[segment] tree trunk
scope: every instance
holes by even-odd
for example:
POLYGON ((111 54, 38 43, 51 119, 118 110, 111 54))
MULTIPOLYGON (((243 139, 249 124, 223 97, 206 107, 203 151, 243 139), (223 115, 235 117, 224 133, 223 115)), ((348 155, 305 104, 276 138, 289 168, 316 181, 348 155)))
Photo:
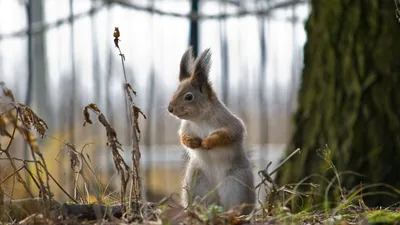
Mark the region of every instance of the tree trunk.
MULTIPOLYGON (((221 98, 222 102, 228 106, 229 106, 228 100, 229 102, 229 58, 228 49, 227 28, 227 21, 224 19, 219 21, 220 41, 221 55, 220 59, 221 59, 221 98)), ((220 4, 220 12, 222 13, 226 13, 226 9, 227 5, 225 1, 221 1, 220 4)))
POLYGON ((76 79, 75 58, 75 46, 74 35, 75 31, 74 22, 74 12, 73 8, 74 0, 69 0, 70 26, 70 32, 71 60, 71 86, 72 90, 70 94, 70 107, 69 130, 70 134, 69 141, 74 144, 78 144, 75 141, 75 122, 76 94, 76 79))
POLYGON ((146 151, 148 152, 149 159, 147 159, 149 164, 149 166, 145 171, 145 182, 146 190, 145 194, 150 198, 152 198, 150 190, 151 188, 151 175, 152 171, 151 168, 153 168, 152 162, 153 158, 152 143, 152 136, 154 135, 153 126, 153 121, 155 120, 154 115, 154 109, 153 111, 155 96, 155 88, 156 76, 154 67, 152 67, 150 73, 149 79, 147 100, 147 104, 146 117, 147 115, 146 124, 146 128, 143 143, 146 147, 146 151))
MULTIPOLYGON (((33 71, 29 71, 31 78, 30 88, 28 88, 29 93, 27 95, 26 103, 34 109, 43 120, 45 120, 48 126, 52 127, 52 123, 50 102, 47 93, 48 82, 47 79, 46 66, 45 33, 38 33, 40 34, 31 35, 28 46, 31 48, 30 51, 31 56, 28 56, 28 60, 31 60, 31 65, 29 69, 33 71)), ((30 8, 30 19, 27 19, 32 23, 44 23, 44 0, 37 0, 28 3, 30 8)))
MULTIPOLYGON (((190 28, 189 45, 192 46, 193 50, 194 56, 197 57, 199 49, 199 23, 197 19, 193 19, 193 17, 190 22, 190 28)), ((192 14, 197 15, 199 11, 199 0, 192 0, 191 3, 191 13, 194 13, 192 14)))
MULTIPOLYGON (((332 171, 316 150, 329 148, 332 161, 338 172, 352 171, 360 173, 365 177, 348 174, 341 174, 341 186, 349 190, 357 185, 383 182, 400 189, 400 92, 398 88, 400 84, 400 25, 396 19, 393 1, 335 0, 311 0, 312 11, 306 25, 308 39, 304 49, 304 66, 300 91, 298 97, 298 107, 294 117, 294 126, 292 139, 287 148, 286 155, 290 154, 295 148, 301 148, 301 153, 287 162, 277 175, 277 183, 281 185, 298 182, 307 176, 315 173, 320 174, 329 180, 334 178, 332 171)), ((399 197, 374 196, 363 199, 370 205, 386 205, 399 201, 399 197)), ((322 178, 313 177, 306 181, 322 185, 314 190, 323 196, 327 184, 322 178)), ((337 189, 331 193, 329 201, 338 201, 337 189)), ((382 191, 388 191, 387 187, 378 187, 382 191)), ((371 188, 362 192, 372 192, 371 188)))

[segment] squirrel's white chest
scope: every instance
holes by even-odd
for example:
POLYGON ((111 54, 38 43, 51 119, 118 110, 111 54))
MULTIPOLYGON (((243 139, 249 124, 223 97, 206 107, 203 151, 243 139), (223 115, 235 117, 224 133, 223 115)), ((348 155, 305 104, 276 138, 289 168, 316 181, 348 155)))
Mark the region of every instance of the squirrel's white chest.
POLYGON ((204 138, 208 136, 212 133, 216 131, 217 129, 209 125, 204 123, 205 124, 192 125, 191 128, 191 132, 192 132, 197 136, 203 139, 204 138))
POLYGON ((233 158, 232 150, 227 148, 215 148, 210 150, 198 149, 191 149, 187 148, 189 153, 190 161, 200 167, 205 174, 209 181, 215 185, 215 187, 219 183, 223 181, 227 176, 228 171, 232 168, 232 156, 233 158))
MULTIPOLYGON (((233 152, 231 148, 223 147, 220 147, 208 150, 202 149, 194 149, 186 148, 188 151, 190 156, 190 160, 195 162, 204 172, 210 181, 217 184, 225 179, 229 170, 232 166, 233 152)), ((191 131, 201 138, 205 138, 218 129, 210 126, 203 124, 202 125, 193 127, 191 131)))

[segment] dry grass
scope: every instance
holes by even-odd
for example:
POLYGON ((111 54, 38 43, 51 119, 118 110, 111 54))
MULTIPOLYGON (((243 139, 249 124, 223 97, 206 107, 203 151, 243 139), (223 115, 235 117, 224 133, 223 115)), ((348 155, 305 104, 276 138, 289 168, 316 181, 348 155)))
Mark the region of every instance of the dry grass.
MULTIPOLYGON (((116 132, 108 122, 101 110, 94 104, 89 104, 84 108, 83 113, 85 119, 84 125, 93 123, 90 117, 89 111, 93 112, 106 131, 107 143, 113 158, 114 164, 121 181, 121 188, 119 193, 106 193, 109 183, 105 184, 101 182, 96 173, 91 167, 90 160, 84 152, 86 145, 79 151, 72 143, 64 142, 70 154, 70 166, 75 174, 74 187, 74 194, 68 194, 48 170, 45 161, 38 145, 34 129, 41 138, 47 132, 47 124, 27 106, 16 102, 11 91, 1 84, 3 95, 2 110, 0 121, 0 135, 4 138, 8 138, 8 144, 0 149, 2 155, 6 156, 1 160, 8 160, 14 171, 2 179, 1 184, 12 178, 21 183, 31 198, 19 200, 14 200, 0 187, 0 214, 3 221, 16 221, 22 224, 69 224, 88 223, 121 224, 136 222, 143 224, 242 224, 251 223, 256 224, 319 223, 330 223, 355 224, 363 221, 397 223, 400 221, 400 209, 395 207, 380 209, 371 209, 363 203, 363 196, 372 195, 382 193, 367 193, 366 189, 378 186, 387 187, 387 194, 399 195, 400 191, 383 184, 366 185, 357 187, 345 194, 340 188, 340 172, 336 170, 330 159, 329 149, 319 152, 321 156, 335 173, 335 178, 331 180, 328 188, 339 187, 341 200, 332 208, 327 198, 327 203, 321 206, 313 204, 314 195, 313 191, 317 186, 306 182, 307 178, 295 184, 287 184, 281 187, 277 186, 271 177, 285 161, 294 156, 297 150, 273 170, 269 173, 269 166, 259 173, 261 181, 256 187, 256 192, 266 191, 266 199, 258 199, 260 206, 256 208, 252 214, 245 216, 239 214, 242 206, 227 210, 215 205, 204 207, 198 200, 185 210, 180 207, 174 195, 158 203, 143 203, 137 199, 139 194, 135 191, 133 196, 127 193, 129 182, 138 178, 136 174, 120 155, 121 145, 118 140, 116 132), (34 160, 29 160, 13 157, 9 151, 12 143, 17 133, 22 136, 30 148, 34 160), (51 180, 71 201, 61 204, 54 200, 49 184, 51 180), (40 193, 35 193, 30 189, 21 175, 21 171, 26 171, 34 182, 40 193), (298 197, 308 204, 303 211, 296 213, 291 206, 298 197), (102 192, 92 200, 93 183, 101 188, 102 192), (299 192, 297 188, 304 185, 310 187, 308 192, 299 192), (35 169, 29 169, 28 164, 33 164, 35 169), (16 162, 22 162, 23 166, 18 167, 16 162)), ((132 121, 137 124, 134 117, 132 121)))
MULTIPOLYGON (((2 184, 12 177, 16 177, 30 197, 37 204, 37 197, 29 187, 21 174, 21 170, 25 170, 29 174, 39 190, 38 196, 41 198, 40 212, 34 211, 42 215, 38 216, 47 221, 54 219, 59 220, 62 212, 58 212, 58 216, 53 215, 56 210, 60 211, 60 207, 53 208, 52 200, 53 196, 51 192, 49 183, 51 179, 68 197, 73 204, 90 204, 92 195, 90 186, 94 183, 106 190, 109 184, 105 185, 101 183, 88 161, 90 160, 84 153, 85 145, 81 151, 77 151, 74 144, 66 142, 63 145, 67 147, 70 158, 70 167, 75 174, 73 195, 69 194, 49 172, 42 154, 37 143, 37 138, 32 130, 35 129, 42 139, 48 128, 46 123, 29 107, 16 101, 11 90, 7 89, 4 83, 0 83, 3 91, 1 106, 3 110, 0 116, 0 136, 9 138, 9 141, 5 148, 0 149, 1 155, 5 155, 14 171, 3 179, 1 181, 2 184), (17 131, 23 137, 30 148, 33 160, 22 159, 13 157, 9 150, 17 131), (27 165, 30 163, 34 164, 35 171, 31 171, 27 165), (24 166, 17 168, 16 161, 22 162, 24 166)), ((115 44, 119 51, 121 57, 122 65, 124 69, 125 87, 126 95, 131 105, 130 110, 132 129, 132 168, 126 163, 120 153, 122 149, 115 130, 108 122, 106 118, 95 104, 88 104, 83 110, 84 119, 85 119, 83 126, 93 123, 90 117, 89 110, 97 114, 98 120, 104 127, 106 131, 107 141, 107 146, 111 149, 114 165, 120 178, 121 183, 120 187, 118 213, 122 214, 121 219, 128 223, 135 222, 143 222, 144 216, 143 209, 147 204, 140 203, 141 197, 140 159, 139 140, 140 140, 139 115, 145 116, 140 109, 134 104, 133 97, 136 93, 126 78, 124 62, 125 58, 118 45, 120 33, 117 27, 114 32, 115 44)), ((11 211, 6 209, 4 201, 5 193, 1 187, 1 215, 2 221, 5 220, 13 221, 14 219, 11 211)), ((105 190, 102 196, 96 196, 96 202, 103 204, 107 204, 104 200, 105 190)), ((9 195, 10 208, 12 208, 12 195, 9 195)), ((39 217, 28 217, 30 219, 39 217)))

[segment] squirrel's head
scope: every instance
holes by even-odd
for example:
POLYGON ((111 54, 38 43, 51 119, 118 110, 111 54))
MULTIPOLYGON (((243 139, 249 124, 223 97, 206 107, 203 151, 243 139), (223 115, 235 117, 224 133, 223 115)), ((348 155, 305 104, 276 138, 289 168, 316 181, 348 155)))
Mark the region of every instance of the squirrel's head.
POLYGON ((192 47, 190 47, 183 55, 181 59, 179 78, 180 84, 172 97, 168 107, 168 111, 175 116, 181 119, 190 120, 195 120, 200 119, 212 110, 212 103, 216 96, 211 86, 209 79, 209 74, 211 63, 211 52, 209 48, 204 51, 195 59, 193 55, 192 47))

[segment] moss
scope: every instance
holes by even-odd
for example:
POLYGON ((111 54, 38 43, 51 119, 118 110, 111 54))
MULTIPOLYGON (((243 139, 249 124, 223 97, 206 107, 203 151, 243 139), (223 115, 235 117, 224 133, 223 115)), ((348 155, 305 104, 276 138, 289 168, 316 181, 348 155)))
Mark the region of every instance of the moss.
POLYGON ((378 223, 380 224, 384 223, 385 224, 400 224, 400 212, 396 212, 383 210, 376 210, 378 211, 374 211, 366 213, 366 216, 369 223, 374 224, 378 223))

